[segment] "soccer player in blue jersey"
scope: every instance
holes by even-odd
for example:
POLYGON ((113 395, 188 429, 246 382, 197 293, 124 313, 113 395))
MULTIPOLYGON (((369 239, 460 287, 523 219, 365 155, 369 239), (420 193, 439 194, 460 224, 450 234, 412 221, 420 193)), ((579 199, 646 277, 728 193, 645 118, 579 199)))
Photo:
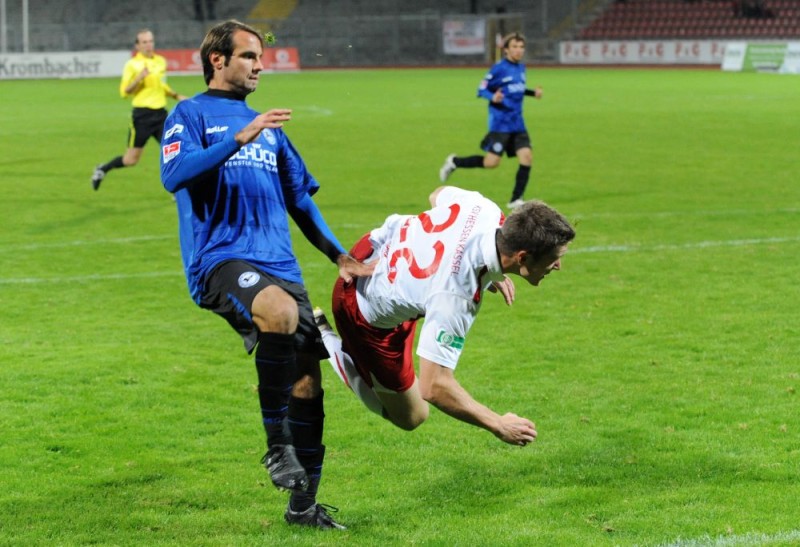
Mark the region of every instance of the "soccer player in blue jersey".
POLYGON ((526 69, 522 61, 525 53, 525 39, 520 33, 513 33, 503 38, 503 48, 504 58, 493 66, 481 82, 478 91, 478 96, 489 101, 488 132, 479 145, 487 154, 462 157, 452 154, 448 156, 440 170, 440 180, 444 183, 457 168, 494 168, 498 166, 504 153, 509 157, 517 156, 519 163, 511 198, 507 206, 512 209, 524 203, 523 196, 529 181, 532 158, 531 142, 523 117, 523 100, 526 95, 540 99, 544 93, 541 87, 530 89, 526 87, 526 69))
POLYGON ((349 283, 356 276, 369 274, 373 269, 350 257, 330 230, 311 197, 320 187, 281 127, 291 118, 291 109, 272 109, 262 114, 250 108, 244 100, 258 85, 264 41, 258 30, 237 21, 226 21, 210 29, 200 47, 207 91, 179 103, 165 123, 161 160, 161 178, 166 189, 174 194, 177 203, 181 252, 191 296, 199 306, 219 314, 240 334, 249 353, 255 352, 259 399, 268 448, 263 460, 275 487, 292 492, 285 514, 286 522, 328 529, 343 529, 316 500, 325 449, 322 440, 324 414, 319 359, 327 357, 290 240, 289 216, 308 240, 338 266, 340 276, 349 283))

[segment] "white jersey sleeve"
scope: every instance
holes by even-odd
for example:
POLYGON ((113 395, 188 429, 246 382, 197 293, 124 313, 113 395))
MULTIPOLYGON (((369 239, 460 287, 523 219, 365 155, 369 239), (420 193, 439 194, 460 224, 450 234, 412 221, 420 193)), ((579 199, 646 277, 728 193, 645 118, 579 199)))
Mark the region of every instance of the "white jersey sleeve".
POLYGON ((417 355, 451 369, 455 369, 464 346, 467 333, 475 319, 479 305, 473 301, 454 294, 440 293, 429 298, 429 309, 420 331, 417 349, 417 355))

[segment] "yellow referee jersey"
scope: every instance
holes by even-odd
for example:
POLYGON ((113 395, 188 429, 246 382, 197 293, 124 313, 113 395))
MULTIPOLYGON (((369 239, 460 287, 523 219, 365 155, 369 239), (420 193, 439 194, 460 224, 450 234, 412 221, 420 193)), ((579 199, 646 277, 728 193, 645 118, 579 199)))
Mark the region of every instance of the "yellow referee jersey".
POLYGON ((167 96, 176 96, 175 92, 169 86, 166 81, 167 77, 167 65, 165 57, 155 54, 150 58, 138 53, 125 63, 120 84, 120 94, 122 98, 132 97, 132 107, 158 109, 165 108, 167 104, 167 96), (131 93, 125 93, 126 89, 146 67, 149 73, 131 93))

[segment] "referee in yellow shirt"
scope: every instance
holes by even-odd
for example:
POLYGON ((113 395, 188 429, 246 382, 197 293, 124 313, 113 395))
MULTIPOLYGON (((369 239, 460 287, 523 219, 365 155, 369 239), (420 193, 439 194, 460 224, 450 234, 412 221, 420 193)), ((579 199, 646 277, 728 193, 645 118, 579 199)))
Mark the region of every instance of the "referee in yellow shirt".
POLYGON ((124 155, 118 156, 106 163, 97 166, 91 178, 93 189, 97 190, 108 172, 113 169, 134 166, 139 162, 146 141, 152 137, 160 143, 167 114, 167 97, 182 101, 186 97, 175 92, 166 82, 167 68, 166 59, 154 52, 154 35, 149 29, 142 29, 137 33, 135 46, 138 53, 125 64, 120 84, 120 94, 122 98, 132 97, 133 114, 128 139, 128 147, 124 155))

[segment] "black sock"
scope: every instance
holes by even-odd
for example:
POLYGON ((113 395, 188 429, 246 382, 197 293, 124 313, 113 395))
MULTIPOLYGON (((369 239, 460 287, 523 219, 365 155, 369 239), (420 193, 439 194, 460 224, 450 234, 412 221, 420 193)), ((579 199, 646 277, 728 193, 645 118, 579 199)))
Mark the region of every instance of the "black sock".
POLYGON ((523 197, 526 188, 528 183, 531 167, 520 165, 516 174, 515 184, 511 199, 512 202, 523 197))
POLYGON ((258 377, 258 390, 263 423, 267 437, 267 447, 277 444, 292 444, 292 437, 287 418, 291 390, 296 379, 296 355, 294 345, 294 335, 274 333, 260 333, 258 345, 255 354, 255 361, 258 377))
POLYGON ((306 471, 309 481, 309 486, 305 491, 293 492, 290 498, 290 506, 293 511, 304 511, 316 503, 316 495, 320 481, 325 451, 325 447, 322 443, 324 420, 324 410, 323 399, 324 393, 313 399, 303 399, 292 396, 289 402, 289 423, 298 459, 306 471))
POLYGON ((107 163, 101 166, 100 169, 106 172, 116 168, 120 168, 124 167, 123 158, 122 156, 118 156, 113 159, 107 163))
POLYGON ((457 157, 453 159, 454 164, 459 168, 483 168, 483 156, 475 155, 476 156, 462 157, 457 157))

